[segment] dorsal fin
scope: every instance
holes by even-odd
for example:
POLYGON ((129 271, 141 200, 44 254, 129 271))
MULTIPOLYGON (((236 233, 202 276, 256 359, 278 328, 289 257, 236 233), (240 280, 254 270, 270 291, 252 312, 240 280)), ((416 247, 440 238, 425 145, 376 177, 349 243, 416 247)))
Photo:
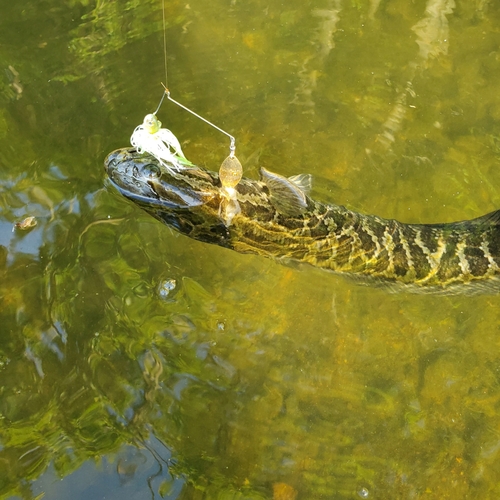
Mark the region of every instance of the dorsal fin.
POLYGON ((288 177, 288 179, 307 195, 309 194, 312 188, 312 174, 299 174, 292 176, 288 177))
POLYGON ((278 174, 271 172, 262 167, 260 171, 262 180, 270 191, 270 200, 277 210, 284 215, 291 216, 295 216, 299 215, 305 211, 307 207, 307 199, 303 190, 292 181, 278 174))

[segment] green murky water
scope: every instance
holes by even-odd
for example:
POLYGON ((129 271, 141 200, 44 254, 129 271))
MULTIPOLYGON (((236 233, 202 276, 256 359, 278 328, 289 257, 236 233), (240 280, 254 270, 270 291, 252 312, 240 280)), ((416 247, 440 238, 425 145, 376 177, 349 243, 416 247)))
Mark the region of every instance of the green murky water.
MULTIPOLYGON (((127 145, 132 129, 157 105, 164 76, 161 2, 66 0, 35 2, 0 0, 0 419, 0 498, 46 499, 226 499, 497 499, 500 494, 500 299, 496 296, 425 297, 361 286, 313 268, 289 269, 270 261, 191 241, 158 223, 106 186, 102 160, 110 150, 127 145), (26 232, 12 227, 27 216, 36 216, 37 226, 26 232), (167 281, 170 289, 163 297, 157 288, 167 281)), ((306 171, 315 177, 314 196, 360 211, 410 222, 449 221, 475 217, 500 207, 500 29, 500 5, 492 0, 318 0, 313 2, 165 1, 171 95, 237 136, 238 154, 249 177, 256 176, 259 164, 286 176, 306 171)), ((215 170, 227 154, 227 139, 167 102, 158 116, 179 137, 188 159, 215 170)))

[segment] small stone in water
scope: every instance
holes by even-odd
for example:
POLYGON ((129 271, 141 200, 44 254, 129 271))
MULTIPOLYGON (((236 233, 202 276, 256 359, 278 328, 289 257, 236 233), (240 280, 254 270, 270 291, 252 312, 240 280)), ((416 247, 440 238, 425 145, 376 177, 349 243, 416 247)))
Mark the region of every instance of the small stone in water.
POLYGON ((161 282, 158 287, 158 293, 161 299, 167 299, 170 294, 176 287, 176 280, 174 279, 168 279, 161 282))
POLYGON ((367 488, 363 487, 357 492, 358 494, 358 496, 364 499, 369 497, 369 492, 367 488))
POLYGON ((28 216, 23 221, 15 223, 15 228, 22 230, 28 230, 32 228, 37 225, 36 217, 32 216, 28 216))
POLYGON ((297 496, 297 491, 293 487, 288 484, 280 482, 281 483, 273 483, 273 500, 296 500, 297 496))

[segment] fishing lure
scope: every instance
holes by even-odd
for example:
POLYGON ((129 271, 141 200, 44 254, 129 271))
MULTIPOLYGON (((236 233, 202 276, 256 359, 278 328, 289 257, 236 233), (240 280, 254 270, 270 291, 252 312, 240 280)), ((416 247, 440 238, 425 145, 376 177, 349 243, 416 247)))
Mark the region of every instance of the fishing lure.
POLYGON ((234 216, 240 213, 241 209, 237 197, 236 187, 242 178, 243 170, 241 163, 234 155, 234 144, 231 142, 230 154, 223 162, 219 170, 219 180, 221 181, 222 189, 222 193, 226 199, 219 209, 228 227, 230 225, 234 216))
POLYGON ((142 124, 136 127, 130 139, 132 146, 136 148, 139 153, 147 152, 154 156, 159 161, 169 169, 173 166, 177 169, 181 169, 186 166, 194 166, 185 156, 181 148, 179 141, 171 131, 165 128, 161 128, 161 123, 154 113, 152 114, 147 114, 144 119, 142 124))
POLYGON ((194 166, 184 155, 178 140, 170 130, 161 127, 161 123, 156 116, 162 104, 165 97, 172 102, 224 134, 230 138, 230 154, 222 163, 219 172, 219 177, 222 187, 222 192, 224 199, 220 207, 220 215, 224 218, 226 225, 230 225, 234 216, 240 213, 241 209, 237 199, 236 187, 242 178, 243 170, 241 163, 235 155, 235 138, 222 129, 185 106, 172 98, 168 89, 165 86, 165 91, 155 112, 145 116, 142 124, 136 127, 131 137, 131 143, 141 155, 144 151, 152 155, 171 172, 175 170, 179 171, 188 166, 194 166))

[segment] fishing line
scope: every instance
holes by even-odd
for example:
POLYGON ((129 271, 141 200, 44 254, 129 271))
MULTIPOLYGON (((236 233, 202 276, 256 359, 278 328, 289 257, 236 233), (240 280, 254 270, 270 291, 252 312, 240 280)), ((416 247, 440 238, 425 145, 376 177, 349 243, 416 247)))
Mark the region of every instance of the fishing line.
POLYGON ((165 9, 165 0, 162 0, 162 8, 163 30, 163 44, 164 56, 165 78, 165 86, 169 87, 168 86, 168 82, 167 63, 167 43, 166 30, 165 9))
POLYGON ((236 138, 208 120, 171 97, 168 87, 167 42, 165 8, 165 0, 162 0, 163 33, 164 69, 165 67, 165 84, 161 83, 164 88, 164 92, 156 109, 153 115, 157 114, 165 98, 172 102, 225 135, 230 139, 230 145, 229 147, 230 153, 228 158, 232 160, 233 168, 242 168, 239 160, 235 157, 236 143, 236 138))
MULTIPOLYGON (((168 86, 168 75, 167 52, 167 41, 166 30, 165 7, 165 0, 162 0, 162 9, 163 43, 164 62, 165 78, 165 83, 164 88, 166 89, 168 86)), ((158 112, 164 100, 166 94, 164 93, 156 109, 153 114, 156 115, 158 112)))
POLYGON ((234 157, 235 145, 235 138, 227 132, 222 129, 211 122, 190 109, 185 106, 171 97, 169 89, 163 85, 165 90, 164 96, 162 96, 162 102, 166 94, 167 99, 206 123, 230 138, 230 157, 234 157))
MULTIPOLYGON (((196 166, 185 157, 179 141, 173 133, 162 125, 156 116, 165 98, 175 104, 225 135, 230 139, 229 156, 225 158, 219 169, 219 177, 223 199, 219 210, 227 225, 231 224, 232 219, 241 211, 238 200, 236 187, 242 178, 243 170, 241 163, 235 155, 236 145, 235 137, 171 97, 168 87, 162 83, 164 90, 161 99, 154 113, 148 114, 144 117, 143 123, 135 128, 130 139, 131 144, 140 153, 148 153, 154 156, 167 170, 173 174, 185 168, 190 168, 196 166)), ((163 18, 163 40, 165 75, 165 80, 168 84, 167 59, 167 46, 165 8, 165 1, 162 0, 163 18)))

